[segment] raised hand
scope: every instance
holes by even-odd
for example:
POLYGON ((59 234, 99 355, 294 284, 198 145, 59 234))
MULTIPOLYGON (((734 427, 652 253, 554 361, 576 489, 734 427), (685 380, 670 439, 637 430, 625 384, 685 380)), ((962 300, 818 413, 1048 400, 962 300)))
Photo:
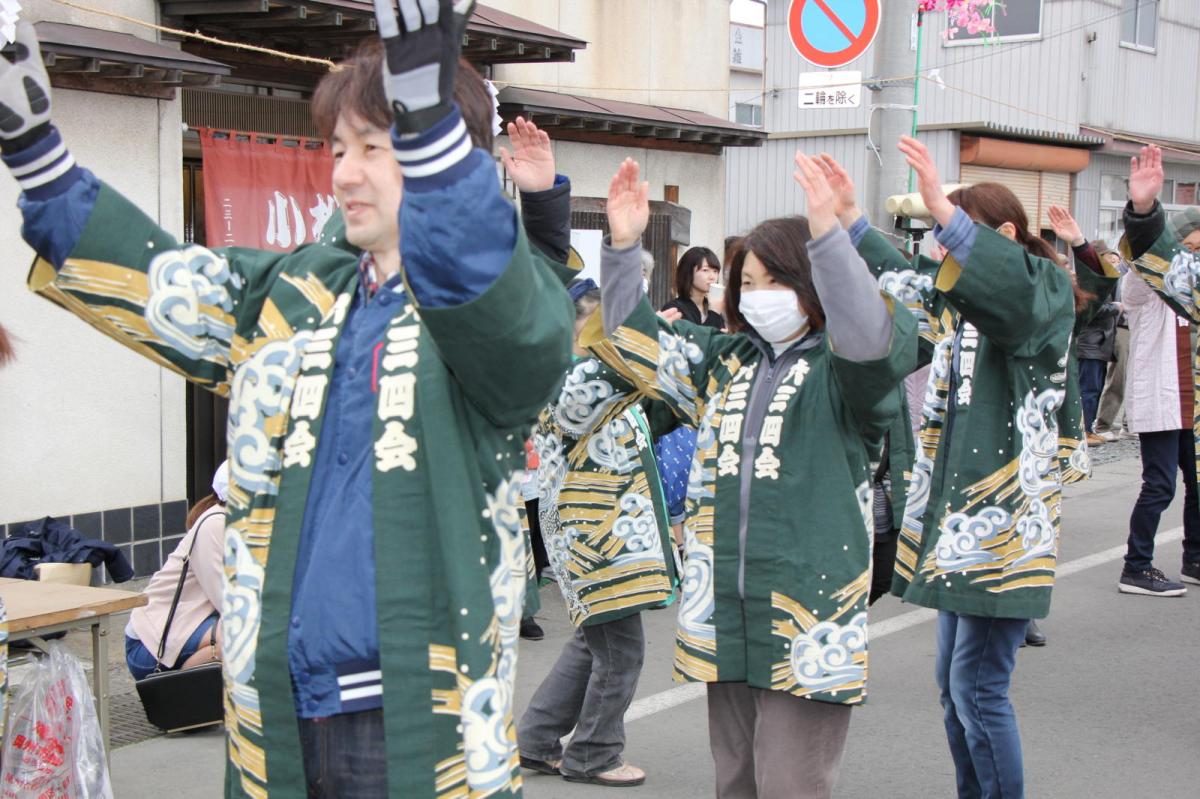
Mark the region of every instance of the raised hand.
POLYGON ((815 159, 810 158, 798 150, 794 160, 798 169, 793 173, 793 177, 805 191, 807 202, 807 214, 810 230, 814 239, 819 238, 838 225, 837 211, 839 200, 828 180, 825 172, 815 159))
POLYGON ((1140 157, 1131 157, 1131 162, 1128 188, 1130 199, 1136 212, 1144 215, 1152 210, 1163 187, 1164 177, 1161 149, 1155 145, 1149 145, 1141 148, 1140 157))
POLYGON ((1059 239, 1068 242, 1073 246, 1079 246, 1087 241, 1073 216, 1064 208, 1052 205, 1048 209, 1049 220, 1052 228, 1059 239))
POLYGON ((648 182, 640 181, 639 164, 634 160, 628 157, 621 165, 611 181, 606 206, 612 246, 618 249, 625 249, 639 242, 649 220, 648 182))
MULTIPOLYGON (((15 41, 10 48, 5 48, 5 57, 11 53, 12 59, 0 56, 0 144, 7 145, 14 143, 36 128, 50 121, 50 81, 41 58, 39 43, 33 25, 23 20, 18 26, 15 41)), ((4 150, 22 148, 18 145, 4 150)))
POLYGON ((673 323, 682 319, 683 317, 682 313, 677 309, 673 308, 667 308, 656 313, 660 318, 669 323, 673 323))
POLYGON ((415 133, 427 130, 447 115, 452 105, 453 87, 465 28, 474 8, 475 0, 374 0, 375 14, 386 57, 383 76, 386 95, 395 115, 397 128, 401 133, 415 133), (398 3, 400 15, 398 19, 394 6, 398 3))
POLYGON ((815 160, 824 172, 826 179, 835 195, 836 203, 835 211, 839 220, 844 227, 848 227, 856 221, 862 214, 857 205, 854 184, 850 176, 838 162, 826 153, 822 153, 815 160))
POLYGON ((935 221, 943 227, 949 224, 954 215, 955 207, 946 197, 936 166, 925 145, 912 137, 902 136, 897 148, 905 155, 907 163, 915 170, 918 180, 918 187, 924 203, 935 221))
POLYGON ((500 147, 500 153, 505 169, 521 192, 535 192, 548 190, 554 186, 555 176, 555 159, 548 135, 533 123, 519 117, 513 122, 508 123, 507 130, 513 150, 500 147))

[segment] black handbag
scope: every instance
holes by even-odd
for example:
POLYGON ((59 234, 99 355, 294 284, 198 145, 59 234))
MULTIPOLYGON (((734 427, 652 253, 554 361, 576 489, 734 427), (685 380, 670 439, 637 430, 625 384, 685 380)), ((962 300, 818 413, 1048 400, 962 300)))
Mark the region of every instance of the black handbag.
MULTIPOLYGON (((195 536, 186 556, 160 641, 156 656, 157 666, 154 672, 134 683, 149 723, 166 732, 177 732, 221 723, 224 717, 222 664, 217 662, 183 670, 163 670, 162 663, 168 635, 187 574, 192 550, 195 545, 195 536)), ((211 629, 210 644, 215 646, 216 624, 211 629)))
POLYGON ((872 506, 874 529, 874 534, 877 539, 890 537, 895 530, 891 498, 891 481, 888 475, 890 454, 890 436, 886 434, 879 464, 873 478, 872 506))

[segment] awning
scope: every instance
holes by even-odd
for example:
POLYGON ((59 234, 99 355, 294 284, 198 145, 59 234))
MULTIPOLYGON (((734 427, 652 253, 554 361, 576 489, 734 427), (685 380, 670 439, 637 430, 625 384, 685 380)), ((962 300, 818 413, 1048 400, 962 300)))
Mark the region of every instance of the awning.
MULTIPOLYGON (((347 55, 365 36, 374 34, 376 27, 372 1, 368 0, 159 0, 165 25, 203 32, 226 40, 259 44, 297 54, 339 60, 347 55)), ((468 60, 480 65, 507 63, 574 61, 574 51, 586 48, 586 42, 522 18, 478 4, 468 27, 463 53, 468 60)), ((195 49, 191 43, 184 43, 189 50, 195 49)))
POLYGON ((521 116, 530 119, 556 139, 660 149, 680 150, 716 154, 725 146, 760 146, 768 137, 761 129, 744 126, 703 112, 510 86, 501 90, 499 96, 500 114, 506 121, 521 116))
POLYGON ((1083 128, 1079 133, 1069 133, 1006 125, 990 122, 982 122, 974 124, 954 125, 955 128, 965 133, 972 133, 1019 140, 1088 147, 1098 147, 1104 144, 1104 138, 1085 133, 1083 128))
POLYGON ((1193 162, 1200 161, 1200 143, 1154 137, 1133 133, 1080 126, 1086 131, 1097 136, 1103 144, 1101 152, 1105 154, 1128 156, 1138 155, 1142 146, 1146 143, 1156 144, 1164 149, 1164 159, 1171 161, 1193 162))
POLYGON ((216 86, 232 69, 223 63, 193 55, 165 45, 128 34, 63 23, 42 21, 35 24, 45 64, 53 86, 67 88, 173 99, 176 86, 216 86))

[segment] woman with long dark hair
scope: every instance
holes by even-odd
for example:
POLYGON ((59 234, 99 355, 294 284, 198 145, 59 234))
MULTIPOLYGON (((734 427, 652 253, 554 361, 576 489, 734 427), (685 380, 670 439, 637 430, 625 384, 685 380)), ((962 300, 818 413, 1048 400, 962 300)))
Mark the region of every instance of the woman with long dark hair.
POLYGON ((677 630, 674 671, 677 680, 707 683, 710 742, 715 762, 717 796, 829 798, 838 775, 852 708, 866 697, 867 609, 871 570, 871 454, 900 408, 897 387, 916 364, 916 323, 907 309, 886 300, 835 217, 831 190, 816 164, 798 152, 796 177, 808 196, 808 216, 766 220, 747 235, 733 260, 727 294, 728 335, 707 327, 659 320, 644 297, 637 267, 638 244, 648 219, 647 184, 638 181, 638 164, 628 159, 614 177, 607 199, 611 238, 602 251, 603 307, 584 330, 580 341, 624 379, 619 389, 664 402, 679 421, 698 429, 697 448, 688 489, 683 590, 677 630))
POLYGON ((721 262, 710 248, 697 246, 689 249, 681 256, 677 265, 674 278, 675 298, 665 304, 661 310, 678 310, 684 320, 696 324, 712 327, 719 330, 724 328, 725 322, 722 314, 710 306, 709 289, 718 284, 721 276, 721 262))

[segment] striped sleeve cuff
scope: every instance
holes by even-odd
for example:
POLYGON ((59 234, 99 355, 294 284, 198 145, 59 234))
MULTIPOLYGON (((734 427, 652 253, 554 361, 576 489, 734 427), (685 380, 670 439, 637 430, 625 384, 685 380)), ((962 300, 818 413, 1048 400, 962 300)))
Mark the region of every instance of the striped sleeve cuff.
POLYGON ((32 200, 45 200, 62 194, 84 175, 67 149, 59 131, 53 126, 49 126, 47 135, 21 151, 3 156, 3 161, 18 182, 23 192, 32 200))
POLYGON ((471 156, 474 148, 459 108, 456 104, 449 114, 431 128, 416 135, 400 135, 393 129, 393 142, 395 155, 404 176, 406 190, 427 191, 443 187, 457 181, 470 172, 473 167, 471 156))

